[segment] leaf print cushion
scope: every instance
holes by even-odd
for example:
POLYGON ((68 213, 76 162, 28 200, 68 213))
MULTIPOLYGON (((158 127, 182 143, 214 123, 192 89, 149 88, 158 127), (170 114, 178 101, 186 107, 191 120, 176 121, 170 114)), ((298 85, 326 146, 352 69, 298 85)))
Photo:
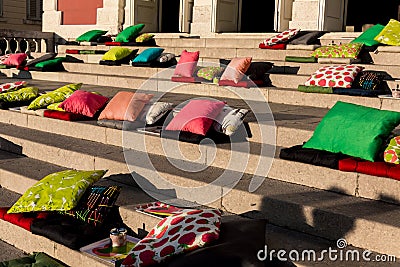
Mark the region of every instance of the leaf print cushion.
POLYGON ((88 187, 103 177, 106 171, 102 170, 89 171, 67 170, 48 175, 34 185, 26 191, 8 211, 7 213, 16 213, 38 211, 67 211, 74 208, 88 187))
POLYGON ((314 73, 311 76, 305 83, 306 86, 319 86, 326 87, 347 88, 351 88, 354 80, 360 71, 361 72, 364 68, 360 66, 350 65, 343 65, 341 66, 330 66, 322 67, 314 73))
POLYGON ((149 233, 145 238, 138 242, 131 252, 123 262, 121 266, 128 267, 148 266, 157 263, 159 263, 171 256, 190 251, 204 246, 218 239, 220 231, 221 211, 210 208, 209 210, 188 210, 182 213, 168 217, 160 221, 149 233))
POLYGON ((392 138, 387 148, 385 149, 384 154, 384 161, 389 163, 400 164, 400 158, 399 160, 400 152, 400 136, 395 136, 397 137, 392 138))
POLYGON ((373 39, 383 44, 391 45, 396 46, 400 46, 400 22, 394 19, 391 19, 387 25, 384 28, 384 29, 373 39))
POLYGON ((29 110, 34 110, 47 107, 49 105, 55 103, 62 102, 71 95, 77 90, 81 88, 82 84, 83 83, 79 83, 77 84, 69 84, 57 89, 53 91, 40 96, 33 101, 32 102, 28 107, 29 110))
POLYGON ((323 46, 321 47, 312 52, 310 56, 318 58, 357 58, 364 44, 360 43, 350 43, 348 44, 335 45, 323 46))
POLYGON ((217 76, 225 69, 221 67, 203 67, 205 68, 200 68, 197 72, 197 76, 205 79, 211 81, 217 76))
POLYGON ((25 87, 27 88, 22 88, 15 91, 11 91, 3 93, 0 94, 0 101, 9 102, 17 102, 28 101, 33 99, 37 97, 39 90, 38 88, 34 87, 25 87))

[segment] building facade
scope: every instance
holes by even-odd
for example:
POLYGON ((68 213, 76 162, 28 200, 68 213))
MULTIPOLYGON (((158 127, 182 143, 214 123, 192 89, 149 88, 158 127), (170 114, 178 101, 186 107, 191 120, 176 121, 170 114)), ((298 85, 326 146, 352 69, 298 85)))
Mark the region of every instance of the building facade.
POLYGON ((43 0, 0 0, 0 29, 5 30, 30 31, 41 31, 42 27, 42 12, 43 0))
POLYGON ((363 24, 387 23, 390 18, 398 19, 399 13, 399 0, 385 0, 384 5, 377 5, 376 1, 370 0, 361 1, 357 0, 84 0, 44 0, 43 31, 53 32, 64 38, 75 38, 85 31, 93 29, 103 29, 115 33, 128 26, 139 23, 146 24, 145 32, 186 33, 204 36, 228 32, 238 32, 249 33, 281 31, 290 28, 298 28, 305 30, 343 31, 348 26, 353 26, 355 31, 360 31, 363 24))

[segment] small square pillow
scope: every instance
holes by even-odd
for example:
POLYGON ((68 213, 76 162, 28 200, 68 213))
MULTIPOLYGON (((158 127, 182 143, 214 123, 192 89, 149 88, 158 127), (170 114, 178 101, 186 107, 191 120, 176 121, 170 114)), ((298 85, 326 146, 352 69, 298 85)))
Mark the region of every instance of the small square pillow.
POLYGON ((171 53, 162 53, 156 60, 157 62, 164 63, 168 62, 175 59, 175 54, 171 53))
POLYGON ((28 107, 29 110, 36 110, 42 108, 44 108, 53 103, 56 103, 64 101, 66 99, 76 91, 80 89, 82 85, 82 83, 77 83, 79 84, 69 84, 59 88, 53 91, 40 96, 31 102, 31 103, 28 107))
POLYGON ((145 238, 139 241, 122 263, 121 266, 128 267, 149 266, 163 261, 172 256, 197 249, 205 246, 210 243, 215 241, 219 238, 221 221, 221 211, 211 209, 209 210, 193 210, 165 218, 158 223, 149 233, 145 238))
POLYGON ((136 25, 135 25, 128 27, 117 35, 115 41, 118 42, 129 42, 135 39, 143 29, 146 26, 143 24, 138 24, 136 25))
POLYGON ((27 82, 25 81, 16 81, 18 82, 5 83, 0 85, 0 92, 4 92, 12 90, 15 90, 26 86, 27 84, 27 82))
POLYGON ((271 37, 266 39, 263 43, 265 45, 269 45, 269 46, 280 43, 284 43, 291 39, 292 38, 300 32, 300 29, 290 29, 271 37))
POLYGON ((106 104, 109 99, 106 97, 96 94, 88 92, 81 90, 77 90, 68 98, 58 106, 63 109, 67 112, 69 112, 83 115, 91 118, 106 104))
POLYGON ((243 122, 244 117, 248 114, 249 110, 245 109, 235 109, 226 105, 224 107, 216 118, 213 126, 214 126, 215 131, 223 133, 229 136, 233 135, 243 122))
POLYGON ((86 171, 74 170, 67 170, 48 175, 42 179, 26 191, 8 211, 7 213, 16 213, 38 211, 64 211, 73 209, 78 203, 84 192, 89 186, 103 177, 106 172, 105 170, 86 171))
POLYGON ((386 110, 380 110, 368 107, 342 102, 338 101, 331 109, 322 120, 317 127, 311 139, 304 144, 302 148, 310 148, 328 151, 335 153, 339 153, 371 161, 375 160, 384 142, 391 132, 400 122, 400 113, 386 110))
POLYGON ((198 99, 194 100, 190 100, 190 102, 182 108, 182 109, 171 121, 167 126, 165 130, 176 131, 185 131, 205 136, 207 132, 211 127, 213 122, 220 112, 225 105, 225 103, 221 101, 215 101, 203 99, 198 99))
POLYGON ((103 222, 110 212, 111 209, 115 203, 120 193, 121 188, 118 186, 91 186, 85 193, 80 200, 77 206, 71 210, 62 212, 62 214, 70 215, 79 220, 82 220, 90 224, 97 226, 103 223, 103 222))
POLYGON ((187 50, 183 50, 185 51, 182 51, 180 59, 175 69, 174 74, 174 75, 178 76, 187 77, 193 77, 194 71, 195 73, 196 68, 199 58, 199 51, 193 52, 188 52, 187 50))
POLYGON ((378 73, 379 72, 369 71, 362 71, 357 76, 355 80, 352 85, 352 88, 370 90, 381 90, 381 85, 383 81, 384 76, 378 73))
POLYGON ((107 105, 103 111, 99 114, 99 120, 105 119, 112 120, 118 120, 135 121, 146 104, 152 99, 154 95, 150 94, 138 93, 122 91, 116 94, 107 105))
POLYGON ((373 39, 383 44, 384 44, 396 46, 400 46, 400 22, 394 19, 390 19, 389 23, 385 26, 383 30, 373 39))
POLYGON ((27 58, 27 54, 23 53, 18 53, 16 54, 12 54, 7 58, 3 61, 3 64, 7 66, 20 66, 27 58))
POLYGON ((347 88, 351 88, 352 84, 358 73, 362 71, 364 67, 352 65, 344 65, 342 66, 332 66, 322 67, 313 74, 311 76, 305 83, 306 86, 317 85, 317 86, 328 87, 347 88))
POLYGON ((228 65, 225 70, 221 77, 221 80, 228 80, 233 81, 237 83, 242 80, 242 79, 244 75, 247 71, 250 66, 252 59, 251 57, 246 57, 242 58, 233 58, 228 65))
POLYGON ((56 58, 40 62, 36 64, 35 65, 36 68, 41 68, 46 71, 54 70, 58 70, 58 67, 62 66, 62 62, 64 62, 66 58, 64 57, 58 57, 56 58))
POLYGON ((348 43, 350 44, 331 45, 327 46, 323 46, 313 51, 310 56, 317 58, 352 58, 356 59, 358 56, 364 44, 360 43, 348 43))
POLYGON ((101 36, 107 33, 107 31, 101 30, 91 30, 81 35, 77 38, 76 39, 77 42, 94 42, 101 36))
POLYGON ((146 42, 154 38, 155 35, 153 34, 148 33, 144 33, 142 34, 135 39, 135 40, 137 43, 141 43, 146 42))
POLYGON ((203 78, 209 81, 213 81, 214 77, 216 77, 220 75, 224 70, 224 68, 211 66, 212 67, 204 67, 198 70, 197 73, 197 77, 203 78))
POLYGON ((355 39, 350 42, 353 43, 361 43, 365 45, 366 46, 372 46, 379 45, 379 42, 373 39, 386 27, 380 24, 377 24, 372 27, 368 29, 355 39))
POLYGON ((384 154, 384 161, 390 163, 396 164, 400 164, 400 158, 399 160, 400 154, 400 136, 396 136, 390 140, 390 142, 387 148, 385 149, 384 154))
POLYGON ((132 62, 137 63, 142 62, 140 63, 145 63, 153 61, 159 57, 162 53, 165 50, 162 48, 148 48, 140 53, 139 55, 132 60, 132 62))
POLYGON ((150 103, 146 104, 139 116, 138 120, 145 122, 147 123, 145 124, 151 125, 155 123, 170 111, 173 107, 173 103, 163 102, 158 102, 154 103, 150 103))
POLYGON ((121 60, 131 55, 133 51, 130 49, 122 47, 113 47, 103 55, 102 60, 109 60, 114 61, 121 60))

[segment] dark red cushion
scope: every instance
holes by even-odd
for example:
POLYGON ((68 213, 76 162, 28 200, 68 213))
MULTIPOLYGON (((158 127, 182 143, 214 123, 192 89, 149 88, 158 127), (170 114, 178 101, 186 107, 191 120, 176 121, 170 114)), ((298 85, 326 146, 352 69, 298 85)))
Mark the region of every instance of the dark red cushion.
POLYGON ((105 45, 108 46, 120 46, 123 44, 120 42, 105 42, 105 45))
POLYGON ((31 231, 31 226, 32 222, 36 219, 43 218, 41 219, 46 218, 47 214, 47 213, 43 212, 25 213, 21 213, 7 214, 7 211, 11 208, 7 207, 2 207, 4 208, 0 208, 0 218, 11 223, 27 230, 27 231, 31 231))
POLYGON ((343 171, 363 173, 364 174, 382 177, 392 178, 393 179, 400 180, 400 165, 397 165, 384 162, 371 162, 357 159, 353 158, 344 159, 339 161, 339 170, 343 171))
POLYGON ((280 50, 284 50, 286 49, 286 45, 287 44, 283 43, 272 45, 265 45, 264 43, 260 43, 259 46, 259 48, 264 49, 269 49, 280 50))
POLYGON ((192 83, 199 83, 205 81, 205 79, 198 77, 186 77, 176 76, 172 76, 171 79, 171 81, 175 82, 192 83))
POLYGON ((83 115, 69 112, 58 111, 50 110, 45 110, 44 113, 44 117, 68 121, 74 121, 83 120, 87 119, 87 117, 83 115))
POLYGON ((66 52, 66 54, 79 54, 79 50, 75 49, 67 49, 66 52))
POLYGON ((243 81, 243 80, 236 83, 234 81, 228 80, 220 80, 218 84, 220 85, 218 86, 225 86, 242 87, 248 88, 250 87, 254 87, 255 85, 254 81, 243 81))

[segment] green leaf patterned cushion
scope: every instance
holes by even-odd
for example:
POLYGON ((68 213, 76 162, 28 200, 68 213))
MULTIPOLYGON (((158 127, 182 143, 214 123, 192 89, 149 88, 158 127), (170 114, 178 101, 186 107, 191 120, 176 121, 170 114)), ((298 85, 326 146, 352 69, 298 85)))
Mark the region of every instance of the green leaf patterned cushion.
POLYGON ((9 210, 7 213, 17 213, 37 211, 67 211, 72 209, 77 206, 78 202, 88 187, 103 177, 106 172, 105 170, 86 171, 72 170, 67 170, 48 175, 27 190, 9 210))
POLYGON ((396 164, 400 164, 400 158, 399 160, 400 152, 400 136, 395 136, 397 137, 392 138, 388 146, 385 150, 384 155, 384 161, 390 163, 396 164))
POLYGON ((391 45, 396 46, 400 46, 400 22, 396 20, 392 19, 389 22, 381 32, 373 39, 383 44, 391 45))
POLYGON ((48 111, 49 110, 60 111, 66 111, 58 106, 63 102, 56 102, 58 103, 54 103, 47 106, 48 111))
POLYGON ((225 69, 221 67, 203 67, 205 68, 200 68, 197 73, 197 76, 203 78, 207 80, 212 81, 214 77, 215 77, 219 74, 225 69))
POLYGON ((333 45, 327 46, 323 46, 317 49, 311 53, 311 56, 318 58, 357 58, 357 57, 361 50, 363 45, 362 43, 348 43, 350 44, 333 45))
POLYGON ((83 83, 79 83, 77 84, 69 84, 57 89, 53 91, 40 96, 33 101, 32 102, 28 107, 29 110, 34 110, 47 107, 48 105, 59 102, 62 102, 71 95, 75 91, 81 88, 82 84, 83 83))
POLYGON ((39 90, 38 88, 34 87, 26 87, 17 90, 0 94, 0 100, 6 102, 13 102, 28 101, 37 97, 39 90))
POLYGON ((139 43, 148 41, 154 38, 155 35, 153 34, 148 33, 145 33, 141 34, 141 35, 137 37, 135 41, 139 43))

